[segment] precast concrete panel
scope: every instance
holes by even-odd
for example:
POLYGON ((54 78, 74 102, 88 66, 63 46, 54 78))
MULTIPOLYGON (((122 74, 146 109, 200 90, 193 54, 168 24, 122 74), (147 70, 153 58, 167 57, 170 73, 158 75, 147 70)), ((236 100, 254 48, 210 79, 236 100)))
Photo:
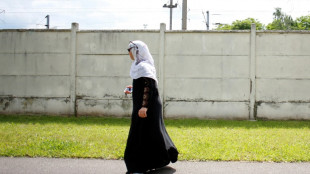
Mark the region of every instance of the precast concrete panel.
POLYGON ((0 96, 4 96, 25 97, 48 97, 46 98, 53 97, 69 97, 70 95, 70 86, 69 77, 67 76, 19 76, 11 75, 9 76, 0 76, 0 83, 1 81, 0 90, 0 96))
POLYGON ((83 116, 87 115, 96 116, 115 116, 122 117, 127 116, 127 117, 131 116, 132 110, 132 100, 129 98, 125 98, 121 100, 117 99, 103 99, 105 100, 97 99, 78 99, 77 104, 78 115, 83 115, 83 116))
POLYGON ((249 97, 250 83, 248 79, 202 79, 186 78, 181 79, 166 79, 166 100, 176 101, 174 100, 183 101, 248 101, 249 97))
POLYGON ((108 77, 106 76, 114 77, 118 76, 125 77, 129 77, 129 73, 131 64, 132 61, 130 59, 128 55, 79 55, 77 58, 77 64, 78 74, 77 74, 80 78, 81 76, 96 77, 101 76, 108 77))
POLYGON ((244 120, 248 120, 249 118, 248 102, 190 102, 186 101, 182 102, 174 101, 167 101, 165 107, 165 114, 167 118, 189 118, 212 119, 225 119, 244 120))
MULTIPOLYGON (((100 76, 107 77, 119 77, 117 76, 124 77, 129 77, 130 73, 130 68, 133 61, 130 59, 129 55, 78 55, 77 58, 77 76, 81 77, 85 76, 92 77, 92 76, 96 77, 100 76)), ((157 56, 153 56, 155 62, 155 66, 158 70, 158 60, 157 56)))
POLYGON ((124 91, 125 87, 132 84, 132 79, 129 77, 79 77, 77 79, 77 94, 78 98, 105 99, 119 99, 124 97, 125 96, 124 91))
POLYGON ((152 54, 158 54, 159 44, 159 32, 143 32, 109 31, 92 31, 90 32, 78 32, 77 37, 78 42, 77 45, 77 54, 128 54, 127 48, 130 41, 137 40, 141 40, 145 42, 148 46, 152 54))
POLYGON ((310 55, 308 56, 258 56, 257 59, 257 77, 260 78, 282 78, 295 79, 310 78, 310 55))
POLYGON ((196 56, 198 55, 192 56, 177 55, 175 56, 166 56, 166 69, 165 73, 167 78, 225 78, 249 78, 249 56, 196 56))
POLYGON ((166 47, 165 54, 169 56, 170 55, 197 55, 201 56, 206 55, 220 55, 222 56, 227 55, 234 56, 238 55, 244 56, 249 55, 250 41, 250 37, 249 33, 185 33, 166 33, 166 47))
POLYGON ((259 104, 259 107, 257 107, 257 117, 258 119, 279 120, 309 120, 310 107, 310 103, 294 102, 290 102, 278 103, 272 102, 270 103, 266 102, 268 103, 263 103, 259 104))
POLYGON ((36 75, 40 76, 45 75, 69 75, 70 65, 70 54, 65 53, 61 54, 46 53, 26 54, 23 53, 19 54, 10 54, 0 53, 0 75, 36 75))
POLYGON ((258 101, 269 102, 293 102, 291 101, 298 102, 310 102, 310 80, 305 80, 283 79, 257 79, 257 96, 256 100, 258 101))
POLYGON ((280 32, 276 33, 257 33, 256 42, 256 55, 259 56, 278 56, 276 55, 287 56, 293 55, 302 56, 309 56, 310 54, 309 43, 310 37, 310 33, 295 33, 280 32))
POLYGON ((70 31, 66 32, 50 31, 52 32, 45 31, 39 32, 37 31, 28 30, 22 31, 0 32, 0 53, 28 53, 26 54, 33 53, 47 53, 51 52, 56 53, 70 53, 71 46, 70 45, 70 31))
POLYGON ((17 97, 1 97, 0 100, 0 114, 28 114, 49 115, 68 115, 69 112, 70 114, 70 103, 68 98, 52 98, 44 97, 40 98, 32 97, 25 97, 21 98, 17 97))

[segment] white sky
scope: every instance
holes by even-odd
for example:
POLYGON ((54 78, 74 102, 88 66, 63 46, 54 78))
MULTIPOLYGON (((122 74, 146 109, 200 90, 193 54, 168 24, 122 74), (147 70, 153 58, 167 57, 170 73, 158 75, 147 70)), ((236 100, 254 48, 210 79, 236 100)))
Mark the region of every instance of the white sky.
MULTIPOLYGON (((166 23, 169 30, 169 19, 170 13, 169 8, 163 8, 163 4, 169 4, 171 0, 0 0, 0 29, 36 29, 45 28, 46 20, 45 15, 50 14, 50 28, 65 29, 71 28, 71 23, 75 22, 79 23, 79 30, 88 29, 159 29, 161 23, 166 23)), ((216 28, 214 23, 230 24, 236 20, 242 20, 251 17, 257 19, 262 23, 266 25, 273 21, 273 13, 276 7, 280 7, 284 13, 290 15, 295 19, 301 16, 310 15, 310 0, 187 0, 188 14, 187 29, 192 30, 205 30, 206 28, 202 12, 210 11, 210 29, 216 28)), ((173 0, 173 4, 178 3, 178 7, 173 9, 173 24, 172 28, 175 30, 180 30, 182 21, 182 0, 173 0)))

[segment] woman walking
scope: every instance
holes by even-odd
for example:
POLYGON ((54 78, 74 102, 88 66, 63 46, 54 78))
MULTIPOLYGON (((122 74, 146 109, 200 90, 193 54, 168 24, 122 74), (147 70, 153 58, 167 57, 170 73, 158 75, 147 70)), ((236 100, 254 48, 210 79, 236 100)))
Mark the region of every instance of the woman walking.
POLYGON ((133 104, 133 108, 131 120, 131 125, 127 141, 127 145, 125 151, 124 158, 128 173, 144 173, 150 170, 163 167, 167 165, 171 162, 177 162, 178 153, 177 149, 167 133, 162 116, 162 104, 159 95, 157 85, 156 71, 153 59, 146 44, 141 41, 130 41, 128 48, 129 55, 133 62, 131 66, 130 75, 133 80, 133 90, 132 94, 133 104))

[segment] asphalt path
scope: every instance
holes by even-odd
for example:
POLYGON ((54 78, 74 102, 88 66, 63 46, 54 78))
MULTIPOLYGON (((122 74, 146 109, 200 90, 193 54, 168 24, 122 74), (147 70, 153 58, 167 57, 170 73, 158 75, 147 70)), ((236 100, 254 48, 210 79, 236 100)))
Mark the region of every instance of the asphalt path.
MULTIPOLYGON (((0 173, 3 174, 125 174, 126 170, 126 167, 123 160, 86 159, 52 158, 22 158, 0 157, 0 173)), ((179 161, 162 168, 148 173, 151 174, 310 174, 310 162, 290 163, 257 162, 225 162, 209 161, 205 162, 183 161, 179 161)))

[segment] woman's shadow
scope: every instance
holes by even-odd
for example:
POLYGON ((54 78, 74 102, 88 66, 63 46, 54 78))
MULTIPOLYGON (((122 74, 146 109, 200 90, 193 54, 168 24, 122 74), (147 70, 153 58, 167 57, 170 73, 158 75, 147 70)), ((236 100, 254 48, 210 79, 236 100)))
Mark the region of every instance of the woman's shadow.
POLYGON ((165 166, 165 167, 158 169, 147 172, 147 174, 172 174, 176 172, 176 169, 173 168, 169 166, 165 166))

